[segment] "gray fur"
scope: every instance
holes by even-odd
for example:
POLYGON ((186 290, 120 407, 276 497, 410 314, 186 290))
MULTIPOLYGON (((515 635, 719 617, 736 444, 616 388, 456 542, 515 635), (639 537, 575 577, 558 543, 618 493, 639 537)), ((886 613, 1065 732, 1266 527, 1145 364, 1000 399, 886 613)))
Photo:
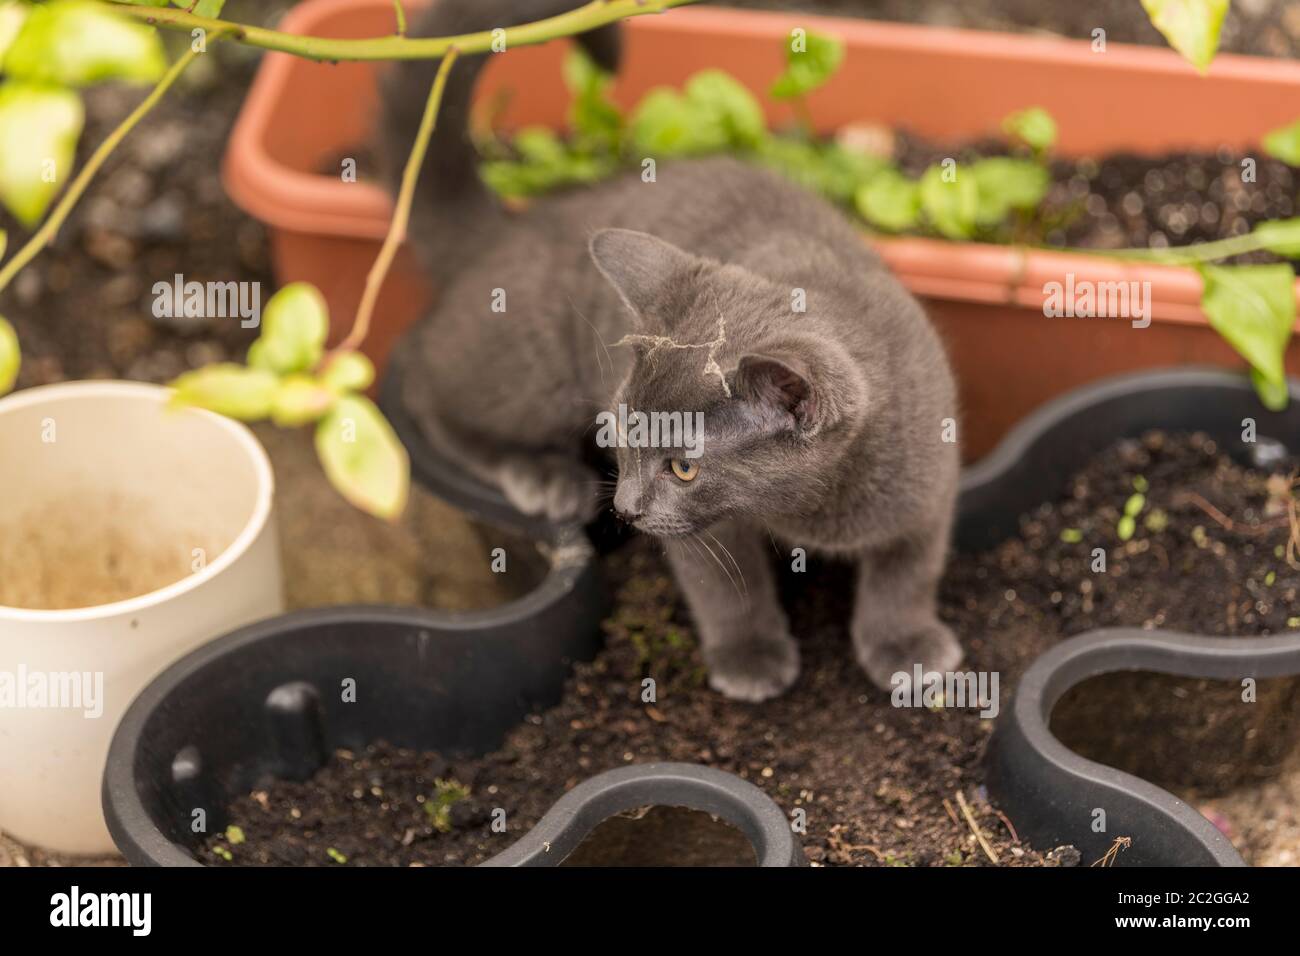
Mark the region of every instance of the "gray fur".
MULTIPOLYGON (((935 614, 935 587, 944 562, 958 475, 958 447, 942 440, 943 420, 957 417, 954 383, 940 343, 917 302, 901 287, 838 211, 787 181, 735 159, 713 158, 660 164, 653 184, 634 174, 541 200, 511 219, 488 204, 479 183, 463 181, 473 164, 463 153, 425 171, 438 179, 423 190, 414 238, 442 288, 436 309, 416 331, 415 347, 427 375, 411 381, 405 399, 432 443, 502 490, 518 508, 560 520, 590 517, 598 503, 598 477, 581 465, 583 444, 602 409, 704 412, 704 450, 697 478, 683 483, 668 467, 672 449, 619 449, 614 507, 638 528, 661 538, 694 617, 713 686, 729 696, 757 702, 783 692, 798 675, 798 649, 775 593, 771 547, 857 557, 861 568, 851 632, 857 660, 880 688, 919 662, 928 670, 951 671, 961 659, 960 647, 935 614), (795 289, 806 292, 806 312, 793 311, 795 289), (447 247, 465 246, 449 270, 447 247), (491 308, 503 289, 506 311, 491 308)), ((574 0, 437 2, 419 31, 426 35, 485 29, 563 12, 574 0)), ((404 156, 414 130, 411 102, 422 102, 433 74, 423 65, 400 66, 386 94, 386 142, 404 156)), ((442 149, 470 149, 460 128, 440 131, 442 149)), ((460 101, 443 116, 463 122, 468 108, 460 101)), ((454 94, 468 99, 468 83, 453 75, 454 94)))

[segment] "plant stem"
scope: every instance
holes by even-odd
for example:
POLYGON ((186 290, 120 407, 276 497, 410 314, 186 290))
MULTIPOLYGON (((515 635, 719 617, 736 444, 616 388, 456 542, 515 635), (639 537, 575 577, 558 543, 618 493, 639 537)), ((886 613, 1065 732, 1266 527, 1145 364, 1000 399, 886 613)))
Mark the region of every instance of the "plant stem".
POLYGON ((393 0, 395 11, 398 36, 405 36, 407 29, 407 24, 404 7, 402 0, 393 0))
POLYGON ((401 183, 389 229, 379 253, 368 274, 363 294, 352 328, 346 337, 332 352, 337 353, 355 350, 366 338, 380 290, 399 247, 405 236, 417 183, 437 120, 439 109, 448 75, 459 54, 459 50, 452 46, 443 58, 431 89, 417 135, 403 172, 401 183))
MULTIPOLYGON (((75 178, 41 227, 13 257, 0 270, 0 291, 6 288, 19 271, 38 255, 43 248, 52 243, 58 231, 98 171, 114 150, 140 121, 157 103, 198 54, 192 47, 171 66, 149 94, 113 131, 99 146, 75 178)), ((219 35, 215 30, 210 39, 216 39, 219 35)))
POLYGON ((1099 249, 1072 247, 1062 251, 1095 255, 1112 258, 1146 261, 1170 265, 1192 265, 1219 260, 1251 252, 1267 249, 1267 245, 1253 232, 1244 235, 1187 246, 1162 249, 1146 248, 1099 249))
POLYGON ((591 0, 575 10, 546 19, 505 29, 495 36, 496 31, 485 31, 453 37, 429 38, 410 38, 398 35, 364 39, 341 39, 293 35, 269 29, 198 16, 179 9, 112 3, 113 10, 159 27, 188 32, 197 29, 213 31, 234 29, 231 38, 246 45, 293 54, 307 59, 333 61, 435 59, 444 56, 453 46, 462 54, 489 52, 503 36, 506 48, 536 44, 589 31, 597 27, 635 16, 661 12, 696 0, 591 0))

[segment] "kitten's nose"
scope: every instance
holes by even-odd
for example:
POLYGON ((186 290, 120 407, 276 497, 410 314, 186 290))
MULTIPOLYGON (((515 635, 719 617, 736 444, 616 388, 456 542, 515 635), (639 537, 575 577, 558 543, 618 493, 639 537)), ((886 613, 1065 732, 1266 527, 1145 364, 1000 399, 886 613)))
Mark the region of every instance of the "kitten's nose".
POLYGON ((616 489, 613 501, 613 506, 616 513, 621 519, 630 522, 635 520, 641 516, 642 512, 640 496, 629 482, 621 482, 616 489))

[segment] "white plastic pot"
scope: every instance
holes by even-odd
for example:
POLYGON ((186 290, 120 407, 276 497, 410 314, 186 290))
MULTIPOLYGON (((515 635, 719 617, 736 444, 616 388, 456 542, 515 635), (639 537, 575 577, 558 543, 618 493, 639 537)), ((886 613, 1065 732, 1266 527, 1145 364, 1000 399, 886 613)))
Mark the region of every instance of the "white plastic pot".
POLYGON ((66 853, 102 853, 113 849, 101 812, 101 779, 111 735, 126 707, 147 682, 175 659, 227 631, 282 611, 281 566, 272 514, 273 476, 268 458, 247 427, 208 412, 167 409, 168 389, 124 382, 80 382, 25 390, 0 400, 0 828, 20 840, 66 853))

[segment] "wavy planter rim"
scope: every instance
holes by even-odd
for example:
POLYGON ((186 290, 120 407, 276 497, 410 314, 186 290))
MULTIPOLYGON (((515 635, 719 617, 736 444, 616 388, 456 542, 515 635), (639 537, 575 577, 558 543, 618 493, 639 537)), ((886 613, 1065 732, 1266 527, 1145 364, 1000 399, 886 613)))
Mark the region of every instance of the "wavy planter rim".
POLYGON ((599 824, 622 812, 647 805, 682 807, 714 814, 739 829, 754 848, 759 867, 804 866, 807 861, 786 817, 772 799, 752 783, 729 772, 702 765, 677 762, 659 762, 614 768, 585 780, 556 801, 539 822, 510 847, 481 864, 486 867, 519 866, 545 866, 559 852, 558 862, 574 851, 599 824))
MULTIPOLYGON (((1300 96, 1300 62, 1231 54, 1218 54, 1206 77, 1200 77, 1176 52, 1109 42, 1104 54, 1093 53, 1090 41, 800 14, 687 6, 653 17, 635 17, 623 25, 630 34, 671 36, 699 32, 772 42, 775 52, 792 24, 841 35, 853 55, 855 47, 868 54, 879 46, 906 53, 957 57, 990 64, 1013 59, 1028 69, 1069 67, 1101 74, 1131 75, 1135 82, 1153 80, 1286 88, 1300 96)), ((1088 282, 1150 281, 1152 320, 1202 326, 1209 324, 1200 307, 1201 279, 1190 267, 1142 263, 1048 248, 1006 246, 977 242, 868 234, 867 238, 913 294, 959 301, 1043 308, 1043 285, 1071 273, 1088 282)), ((336 178, 297 170, 277 160, 265 146, 275 107, 296 64, 291 54, 268 53, 231 136, 223 167, 223 183, 236 204, 275 228, 298 233, 377 241, 386 235, 392 205, 383 190, 372 182, 340 183, 336 178)), ((392 13, 388 0, 313 0, 295 7, 280 24, 284 31, 310 33, 320 22, 342 13, 371 7, 392 13)), ((809 99, 820 132, 832 128, 817 109, 833 97, 847 95, 840 80, 809 99)), ((1295 117, 1255 122, 1255 135, 1237 144, 1256 146, 1263 133, 1295 117)), ((1061 153, 1078 153, 1067 122, 1062 128, 1061 153)), ((789 109, 764 101, 768 114, 787 119, 789 109)), ((1209 149, 1208 141, 1182 147, 1209 149)))
MULTIPOLYGON (((1242 856, 1213 824, 1170 792, 1144 779, 1077 755, 1052 735, 1048 723, 1053 707, 1069 688, 1094 675, 1143 669, 1190 678, 1300 676, 1300 631, 1265 637, 1210 637, 1173 631, 1109 628, 1089 631, 1065 640, 1039 655, 1021 677, 1008 710, 999 718, 988 753, 989 788, 1031 839, 1066 840, 1087 830, 1087 809, 1097 805, 1099 789, 1112 801, 1107 817, 1135 820, 1157 833, 1157 852, 1191 865, 1245 866, 1242 856), (1061 823, 1068 815, 1079 822, 1071 826, 1061 823)), ((1062 483, 1081 461, 1098 451, 1097 435, 1109 433, 1112 441, 1158 425, 1167 408, 1148 413, 1149 404, 1171 395, 1199 390, 1219 402, 1202 401, 1202 414, 1222 431, 1246 408, 1256 412, 1260 438, 1279 427, 1300 438, 1300 383, 1290 380, 1291 403, 1284 413, 1270 413, 1257 403, 1246 377, 1219 369, 1187 368, 1123 374, 1077 389, 1047 403, 1015 426, 989 456, 963 471, 956 541, 966 548, 986 547, 1012 532, 1015 519, 998 499, 1007 487, 1033 480, 1039 493, 1062 483), (1127 419, 1121 428, 1098 427, 1083 436, 1066 457, 1050 453, 1053 435, 1075 431, 1116 410, 1127 419), (1241 403, 1224 409, 1230 395, 1241 403)), ((1022 511, 1032 507, 1033 494, 1025 495, 1022 511)))
MULTIPOLYGON (((752 846, 759 866, 806 866, 801 847, 781 809, 756 786, 731 773, 699 765, 669 762, 657 762, 620 767, 592 776, 556 800, 540 820, 508 848, 483 862, 482 867, 557 865, 601 823, 623 811, 646 805, 684 807, 713 814, 740 830, 752 846)), ((154 711, 217 660, 319 622, 380 622, 419 627, 430 622, 425 611, 361 605, 348 607, 295 612, 245 627, 187 656, 150 683, 131 706, 115 733, 102 788, 103 809, 116 844, 132 865, 204 866, 159 829, 135 786, 136 755, 154 711)))
MULTIPOLYGON (((141 612, 189 593, 222 574, 248 550, 270 518, 274 497, 274 474, 267 454, 252 432, 241 422, 197 408, 185 412, 204 416, 211 424, 227 432, 246 454, 255 471, 258 488, 256 502, 247 522, 233 541, 213 562, 179 580, 143 594, 105 604, 58 610, 17 608, 0 605, 0 620, 7 619, 33 624, 87 622, 109 615, 125 615, 141 612)), ((39 386, 20 390, 0 398, 0 413, 82 395, 125 396, 157 401, 171 392, 168 388, 147 383, 112 380, 82 380, 39 386)))
MULTIPOLYGON (((1028 766, 1052 777, 1051 785, 1061 792, 1078 792, 1083 785, 1106 792, 1114 802, 1107 810, 1111 820, 1122 816, 1128 825, 1174 828, 1190 845, 1181 851, 1191 856, 1201 849, 1205 857, 1179 865, 1246 866, 1245 861, 1229 839, 1198 811, 1168 791, 1140 777, 1082 757, 1061 743, 1049 730, 1050 711, 1069 689, 1089 678, 1119 671, 1141 670, 1176 676, 1216 679, 1300 676, 1300 633, 1251 638, 1217 638, 1170 631, 1147 631, 1131 628, 1112 628, 1081 634, 1056 645, 1038 657, 1020 680, 1009 712, 1001 719, 1011 726, 999 725, 996 747, 1016 747, 1017 754, 997 756, 995 760, 1009 762, 1001 788, 1012 788, 1028 766)), ((1060 798, 1079 805, 1072 809, 1082 817, 1084 800, 1060 798)), ((1169 833, 1160 833, 1160 841, 1169 842, 1169 833)))

